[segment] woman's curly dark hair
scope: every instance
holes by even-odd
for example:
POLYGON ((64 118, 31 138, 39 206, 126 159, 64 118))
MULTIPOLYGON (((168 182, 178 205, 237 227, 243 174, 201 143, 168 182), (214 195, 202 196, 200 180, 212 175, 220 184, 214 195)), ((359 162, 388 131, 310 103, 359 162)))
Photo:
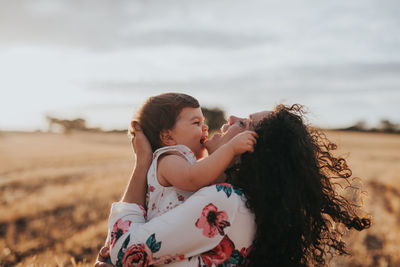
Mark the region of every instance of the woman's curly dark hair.
POLYGON ((336 149, 336 145, 332 143, 318 130, 307 126, 303 118, 303 107, 299 105, 288 106, 278 105, 273 112, 256 126, 255 130, 259 136, 253 153, 246 153, 241 156, 241 163, 227 171, 228 181, 241 188, 247 199, 247 206, 254 213, 257 227, 255 239, 249 258, 249 266, 326 266, 326 256, 333 253, 348 254, 344 242, 340 240, 343 234, 333 226, 343 225, 350 229, 362 230, 370 226, 370 218, 360 218, 356 213, 358 207, 338 194, 335 190, 334 185, 340 178, 350 183, 349 179, 352 174, 346 163, 345 159, 334 156, 331 151, 336 149))

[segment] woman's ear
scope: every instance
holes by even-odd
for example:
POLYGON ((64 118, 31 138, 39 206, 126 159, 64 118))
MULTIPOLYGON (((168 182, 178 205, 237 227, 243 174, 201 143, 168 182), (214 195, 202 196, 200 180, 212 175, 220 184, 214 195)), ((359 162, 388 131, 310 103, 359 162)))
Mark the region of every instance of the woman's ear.
POLYGON ((173 138, 171 134, 170 130, 163 130, 160 134, 160 139, 162 144, 166 146, 176 145, 176 141, 173 138))

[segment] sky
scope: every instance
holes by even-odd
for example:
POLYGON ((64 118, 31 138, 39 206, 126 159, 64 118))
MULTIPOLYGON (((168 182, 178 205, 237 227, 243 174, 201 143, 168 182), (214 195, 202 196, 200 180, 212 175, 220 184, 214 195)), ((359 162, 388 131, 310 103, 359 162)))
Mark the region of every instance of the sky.
POLYGON ((270 109, 278 103, 302 103, 309 109, 311 122, 322 127, 346 127, 362 119, 373 126, 384 118, 400 124, 400 15, 400 2, 393 0, 316 1, 294 0, 271 1, 265 0, 244 1, 236 0, 205 1, 185 0, 137 0, 123 1, 101 0, 81 1, 59 0, 1 0, 0 5, 0 130, 27 130, 46 129, 45 115, 68 119, 85 118, 89 127, 101 127, 105 129, 126 128, 132 116, 147 97, 169 91, 185 92, 194 96, 206 107, 220 107, 230 114, 241 116, 264 109, 270 109))

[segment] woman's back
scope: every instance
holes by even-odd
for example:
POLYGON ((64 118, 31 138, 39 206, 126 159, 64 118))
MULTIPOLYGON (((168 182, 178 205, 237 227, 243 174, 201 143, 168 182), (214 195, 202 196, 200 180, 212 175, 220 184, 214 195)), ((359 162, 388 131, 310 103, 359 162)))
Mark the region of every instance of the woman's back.
POLYGON ((112 262, 118 266, 133 264, 140 266, 167 264, 171 266, 217 266, 221 264, 228 266, 243 266, 247 261, 255 233, 255 223, 254 216, 247 207, 241 191, 228 184, 218 184, 203 188, 195 193, 184 203, 170 211, 146 222, 144 209, 135 204, 121 202, 113 203, 109 220, 109 229, 111 238, 110 245, 110 254, 112 262))
POLYGON ((347 253, 344 242, 340 240, 343 233, 335 231, 334 224, 343 225, 349 229, 353 228, 360 230, 370 227, 370 219, 357 217, 355 206, 334 191, 333 184, 342 180, 350 184, 351 171, 347 166, 344 159, 335 157, 332 153, 336 146, 328 141, 320 132, 307 126, 304 121, 301 106, 297 105, 290 107, 279 105, 269 117, 264 120, 254 128, 259 136, 254 153, 249 153, 242 155, 240 164, 228 171, 230 177, 229 181, 242 189, 247 199, 247 206, 255 215, 257 230, 254 242, 254 248, 250 255, 250 266, 296 266, 325 265, 326 255, 331 252, 342 254, 347 253))

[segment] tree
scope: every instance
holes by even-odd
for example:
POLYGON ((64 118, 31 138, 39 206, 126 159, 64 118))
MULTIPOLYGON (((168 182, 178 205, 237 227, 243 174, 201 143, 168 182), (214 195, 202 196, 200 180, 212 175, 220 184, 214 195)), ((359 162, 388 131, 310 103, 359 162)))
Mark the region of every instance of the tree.
POLYGON ((54 131, 55 127, 61 127, 63 133, 69 133, 73 130, 86 130, 86 122, 83 118, 79 118, 72 120, 64 120, 56 118, 50 116, 46 116, 46 118, 49 124, 49 130, 50 132, 54 131))
POLYGON ((380 123, 380 127, 381 131, 391 133, 393 133, 397 131, 398 125, 395 124, 386 119, 382 119, 380 123))
POLYGON ((206 124, 208 125, 209 129, 210 132, 218 130, 225 122, 226 124, 225 113, 222 109, 216 108, 211 109, 203 107, 201 108, 204 116, 205 116, 206 124))

